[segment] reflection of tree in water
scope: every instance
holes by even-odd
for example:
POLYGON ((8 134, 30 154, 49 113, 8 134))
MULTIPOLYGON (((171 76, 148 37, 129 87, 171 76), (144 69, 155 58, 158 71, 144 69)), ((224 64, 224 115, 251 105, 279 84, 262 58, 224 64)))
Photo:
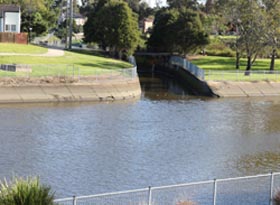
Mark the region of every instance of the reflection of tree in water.
POLYGON ((248 155, 242 156, 238 161, 237 159, 236 165, 238 170, 245 175, 249 175, 256 174, 274 172, 279 172, 280 168, 280 152, 264 152, 258 154, 252 155, 248 155))

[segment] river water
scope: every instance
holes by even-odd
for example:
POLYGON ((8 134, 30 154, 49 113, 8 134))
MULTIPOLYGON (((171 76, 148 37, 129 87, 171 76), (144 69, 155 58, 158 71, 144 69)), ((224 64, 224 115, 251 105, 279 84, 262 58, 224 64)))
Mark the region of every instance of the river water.
POLYGON ((216 178, 232 177, 280 171, 280 98, 263 99, 258 98, 215 99, 190 97, 185 90, 171 80, 158 78, 142 77, 143 96, 140 101, 106 103, 48 104, 0 105, 0 178, 9 178, 13 176, 39 176, 43 182, 52 186, 58 198, 76 195, 83 195, 155 186, 206 180, 216 178))

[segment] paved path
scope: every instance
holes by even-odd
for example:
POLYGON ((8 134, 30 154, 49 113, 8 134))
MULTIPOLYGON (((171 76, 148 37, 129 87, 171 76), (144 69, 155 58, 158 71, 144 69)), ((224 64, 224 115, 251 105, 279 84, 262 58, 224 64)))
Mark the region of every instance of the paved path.
POLYGON ((32 54, 16 53, 0 53, 0 56, 30 56, 47 57, 57 57, 64 56, 64 50, 58 49, 48 48, 48 52, 47 53, 39 54, 32 54))

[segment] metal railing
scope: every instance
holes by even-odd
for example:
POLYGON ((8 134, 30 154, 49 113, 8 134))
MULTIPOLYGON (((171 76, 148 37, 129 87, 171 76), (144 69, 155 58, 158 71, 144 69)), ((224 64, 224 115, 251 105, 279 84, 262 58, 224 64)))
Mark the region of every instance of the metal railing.
POLYGON ((261 175, 213 180, 191 183, 157 187, 151 187, 142 189, 111 193, 86 196, 73 197, 54 200, 59 205, 272 205, 274 196, 280 193, 279 186, 280 188, 280 173, 270 173, 261 175))
POLYGON ((97 69, 81 68, 75 65, 55 64, 34 64, 24 65, 7 64, 3 65, 0 65, 0 79, 7 78, 18 79, 16 78, 22 79, 26 79, 33 80, 45 78, 47 79, 52 78, 58 78, 71 79, 77 81, 85 80, 87 81, 110 80, 115 80, 132 79, 137 77, 137 68, 135 67, 123 69, 97 69), (17 71, 17 67, 19 70, 17 71))
POLYGON ((259 70, 251 71, 247 72, 243 70, 209 70, 205 71, 205 80, 212 81, 262 81, 266 80, 273 81, 279 81, 280 79, 280 71, 259 70), (246 73, 247 75, 244 74, 246 73))
POLYGON ((170 64, 178 66, 188 71, 194 75, 198 78, 202 80, 204 80, 204 70, 193 64, 187 60, 181 57, 176 56, 172 56, 170 59, 170 64))

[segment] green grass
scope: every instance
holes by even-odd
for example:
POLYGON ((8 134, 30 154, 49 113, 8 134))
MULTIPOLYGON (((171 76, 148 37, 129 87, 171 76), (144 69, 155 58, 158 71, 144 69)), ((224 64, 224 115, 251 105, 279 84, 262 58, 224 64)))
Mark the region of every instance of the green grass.
MULTIPOLYGON (((131 64, 121 61, 113 59, 100 56, 93 55, 91 52, 85 51, 78 52, 78 51, 73 52, 65 51, 65 55, 58 57, 49 57, 27 56, 0 56, 0 64, 26 64, 30 66, 32 70, 31 76, 39 76, 56 75, 60 76, 65 75, 89 75, 104 74, 109 73, 116 72, 121 69, 126 68, 130 68, 133 66, 131 64)), ((0 76, 26 76, 30 74, 22 72, 13 73, 13 72, 0 71, 0 76)), ((18 47, 27 50, 30 48, 28 46, 9 44, 13 47, 18 47)))
POLYGON ((0 43, 0 53, 16 53, 33 54, 42 54, 47 52, 47 48, 39 47, 40 46, 28 45, 13 44, 5 43, 0 43))
MULTIPOLYGON (((192 60, 192 63, 198 66, 203 69, 208 70, 236 70, 235 65, 235 58, 233 57, 228 57, 210 56, 203 56, 199 58, 192 60)), ((269 70, 270 63, 270 59, 257 59, 253 66, 252 65, 252 70, 269 70)), ((241 59, 240 62, 240 70, 245 70, 247 62, 246 59, 241 59)), ((280 64, 279 60, 275 60, 275 70, 280 70, 280 64)))
POLYGON ((204 56, 197 59, 192 60, 192 63, 205 70, 205 80, 228 81, 259 81, 263 80, 276 81, 280 81, 280 64, 279 60, 275 60, 275 68, 276 74, 269 74, 270 59, 257 59, 255 63, 252 67, 252 73, 248 76, 244 75, 244 71, 246 70, 246 63, 247 63, 246 59, 241 59, 240 64, 240 69, 238 70, 235 69, 235 58, 226 57, 208 56, 204 56))

